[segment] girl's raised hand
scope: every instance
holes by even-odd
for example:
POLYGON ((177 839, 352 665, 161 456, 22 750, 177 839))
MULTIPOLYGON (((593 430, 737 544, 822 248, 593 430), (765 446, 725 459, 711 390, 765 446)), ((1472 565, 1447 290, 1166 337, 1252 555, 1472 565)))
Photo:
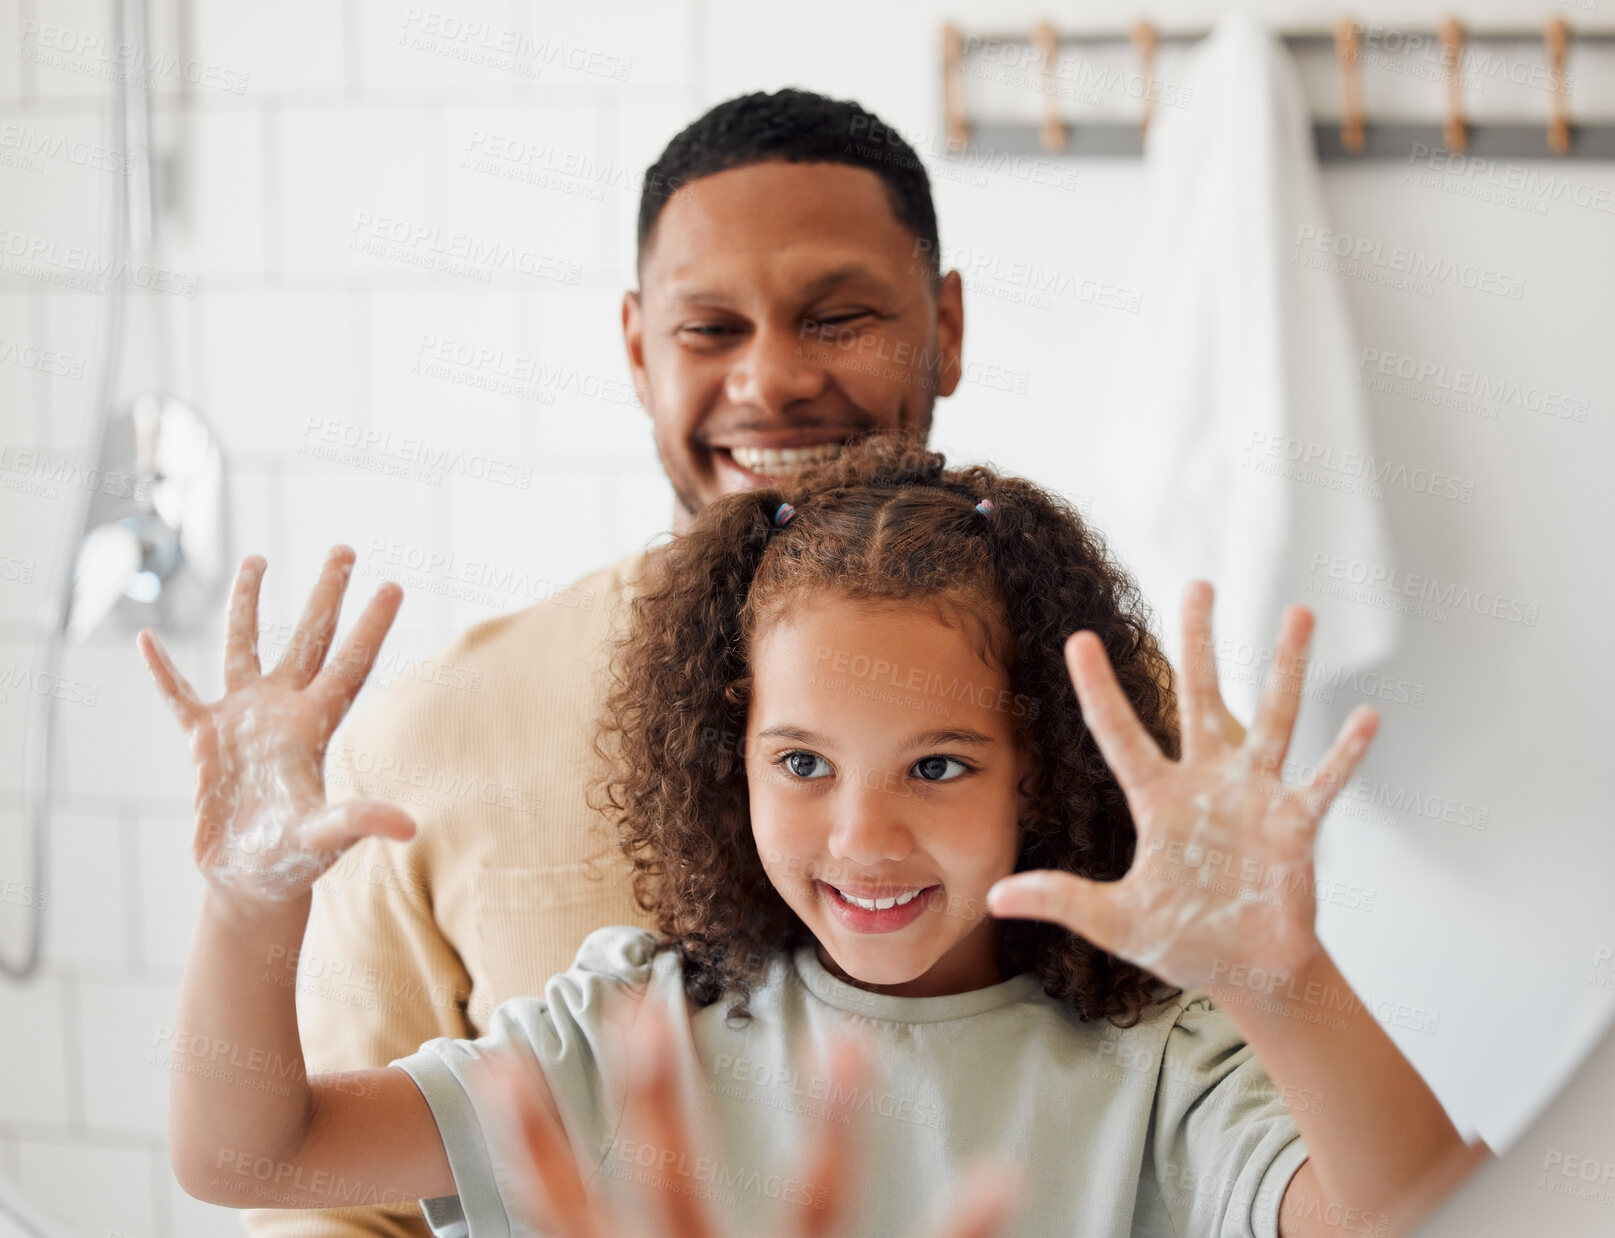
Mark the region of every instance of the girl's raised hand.
MULTIPOLYGON (((688 1167, 713 1163, 718 1150, 703 1147, 681 1102, 672 1026, 665 1011, 647 1002, 632 1032, 624 1122, 641 1148, 656 1149, 661 1167, 679 1166, 648 1175, 640 1214, 630 1217, 591 1196, 542 1076, 514 1057, 485 1057, 471 1087, 480 1108, 490 1115, 488 1134, 512 1160, 511 1191, 530 1224, 555 1238, 723 1238, 727 1232, 700 1197, 688 1167)), ((827 1048, 828 1106, 836 1116, 822 1123, 796 1177, 813 1203, 799 1209, 794 1223, 766 1238, 837 1238, 856 1227, 850 1213, 857 1186, 857 1156, 845 1125, 853 1113, 851 1099, 868 1090, 869 1061, 851 1041, 835 1041, 827 1048)), ((968 1167, 947 1206, 946 1219, 928 1232, 929 1238, 1003 1238, 1019 1202, 1020 1177, 1007 1167, 979 1159, 968 1167)))
POLYGON ((1317 954, 1312 856, 1315 833, 1330 802, 1358 765, 1379 723, 1375 710, 1361 706, 1347 718, 1309 786, 1284 783, 1283 767, 1299 706, 1313 617, 1304 607, 1290 607, 1283 617, 1275 660, 1250 731, 1239 746, 1228 743, 1210 638, 1211 585, 1195 581, 1185 593, 1183 669, 1180 686, 1181 761, 1171 761, 1155 745, 1123 693, 1097 636, 1087 631, 1075 633, 1066 644, 1067 663, 1087 722, 1126 796, 1139 835, 1133 865, 1119 882, 1098 882, 1060 871, 1025 873, 1001 880, 988 897, 995 916, 1051 920, 1181 988, 1213 986, 1240 965, 1292 976, 1317 954))
POLYGON ((306 894, 315 879, 361 836, 376 834, 402 840, 413 836, 415 825, 401 809, 372 800, 327 804, 321 768, 327 743, 362 686, 401 602, 402 590, 392 582, 379 588, 334 658, 326 660, 354 560, 353 550, 339 545, 331 551, 280 663, 265 675, 260 668, 257 645, 259 592, 266 561, 257 555, 245 558, 235 581, 229 609, 224 668, 225 696, 205 705, 176 668, 152 630, 141 631, 137 644, 158 687, 187 734, 196 771, 194 859, 211 887, 242 907, 282 904, 306 894))

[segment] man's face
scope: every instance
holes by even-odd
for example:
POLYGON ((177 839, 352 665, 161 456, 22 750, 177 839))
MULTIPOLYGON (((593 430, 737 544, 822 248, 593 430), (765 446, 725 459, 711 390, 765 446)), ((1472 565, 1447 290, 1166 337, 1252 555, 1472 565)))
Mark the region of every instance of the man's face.
POLYGON ((896 217, 883 182, 872 171, 841 164, 770 161, 706 176, 681 188, 664 207, 641 268, 642 290, 624 295, 624 338, 639 398, 653 420, 657 451, 677 497, 674 532, 683 532, 698 510, 723 493, 769 484, 833 452, 850 438, 878 430, 928 431, 934 399, 958 386, 963 306, 958 275, 951 272, 933 292, 921 243, 896 217))
POLYGON ((751 654, 752 690, 745 749, 751 826, 763 867, 779 893, 817 939, 825 966, 869 989, 916 997, 970 991, 998 981, 997 928, 985 905, 986 891, 1015 868, 1025 798, 1018 787, 1032 763, 1017 742, 1005 671, 983 661, 965 632, 922 607, 821 594, 797 600, 759 631, 751 654))

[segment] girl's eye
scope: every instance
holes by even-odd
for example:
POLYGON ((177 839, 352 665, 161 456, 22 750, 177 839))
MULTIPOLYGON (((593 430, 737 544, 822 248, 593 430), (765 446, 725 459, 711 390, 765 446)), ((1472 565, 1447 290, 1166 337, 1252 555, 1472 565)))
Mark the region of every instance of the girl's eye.
POLYGON ((801 751, 793 751, 785 754, 781 762, 798 778, 807 779, 825 776, 815 772, 817 765, 825 766, 825 773, 828 773, 828 763, 815 754, 801 751))
POLYGON ((946 781, 958 777, 960 773, 969 772, 969 766, 955 758, 941 755, 931 755, 918 760, 912 768, 920 779, 931 781, 946 781), (949 773, 948 769, 949 765, 957 767, 957 772, 949 773))

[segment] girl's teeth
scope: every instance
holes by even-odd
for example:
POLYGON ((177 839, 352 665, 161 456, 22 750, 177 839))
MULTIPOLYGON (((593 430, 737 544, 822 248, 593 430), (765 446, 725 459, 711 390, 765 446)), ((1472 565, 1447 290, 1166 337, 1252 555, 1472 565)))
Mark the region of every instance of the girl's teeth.
POLYGON ((910 891, 902 895, 877 899, 863 899, 846 893, 837 889, 843 898, 854 905, 867 910, 885 910, 897 906, 903 906, 910 902, 922 892, 921 890, 910 891))
POLYGON ((808 466, 834 458, 841 450, 840 443, 826 443, 809 447, 776 449, 766 448, 730 447, 730 454, 737 464, 750 471, 769 476, 785 476, 793 474, 808 466))

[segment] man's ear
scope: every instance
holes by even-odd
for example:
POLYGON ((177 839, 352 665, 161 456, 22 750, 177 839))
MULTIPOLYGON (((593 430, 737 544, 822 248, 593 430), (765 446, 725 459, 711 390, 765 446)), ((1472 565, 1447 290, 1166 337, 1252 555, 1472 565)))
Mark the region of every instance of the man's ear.
POLYGON ((649 414, 650 410, 647 395, 647 382, 644 358, 644 324, 640 293, 630 290, 624 293, 621 312, 624 343, 632 380, 641 407, 649 414))
POLYGON ((943 276, 937 291, 937 351, 940 359, 941 369, 937 394, 941 397, 951 396, 961 382, 964 321, 961 278, 957 270, 948 272, 943 276))

